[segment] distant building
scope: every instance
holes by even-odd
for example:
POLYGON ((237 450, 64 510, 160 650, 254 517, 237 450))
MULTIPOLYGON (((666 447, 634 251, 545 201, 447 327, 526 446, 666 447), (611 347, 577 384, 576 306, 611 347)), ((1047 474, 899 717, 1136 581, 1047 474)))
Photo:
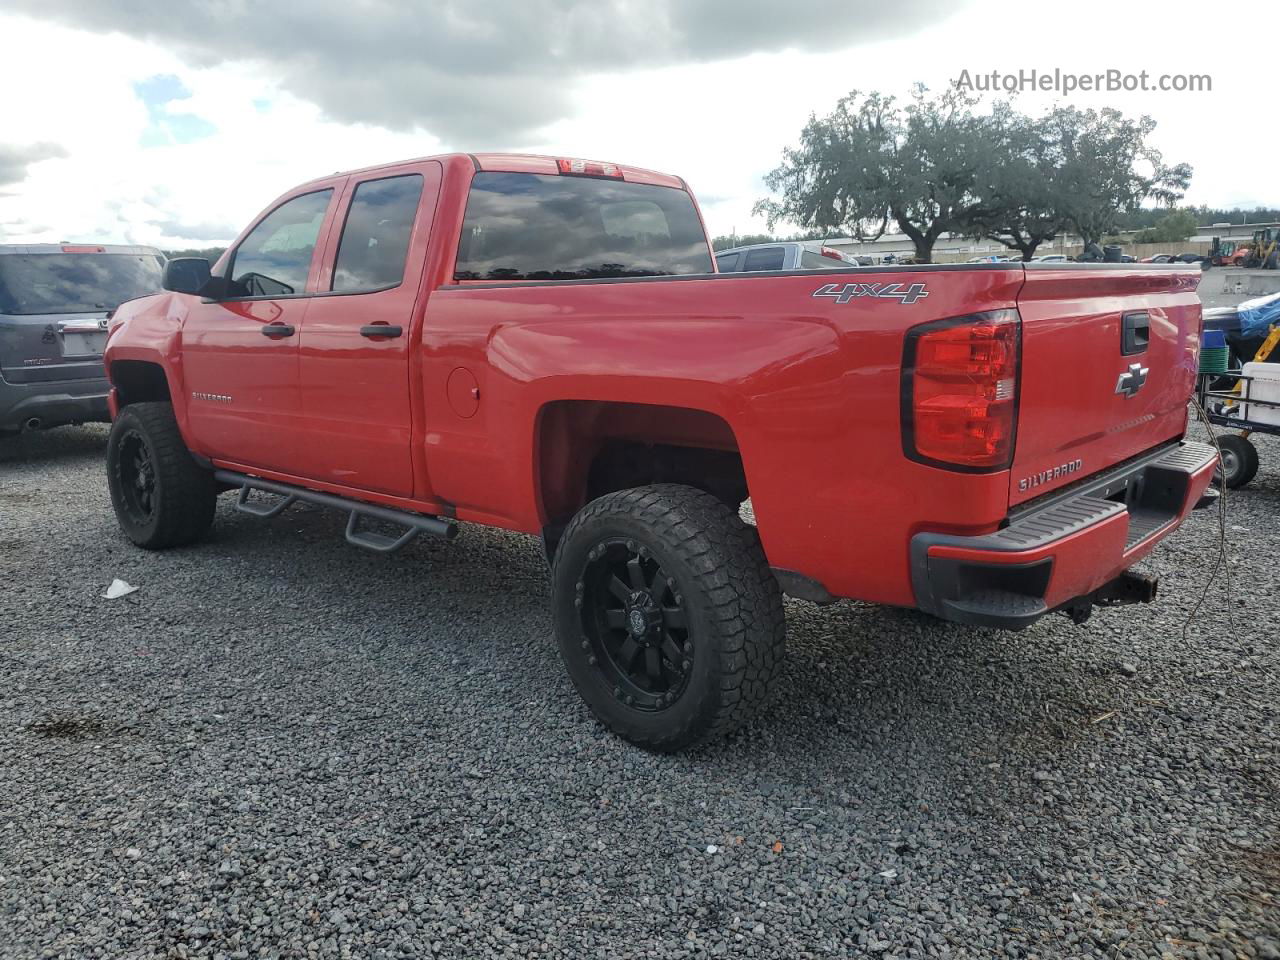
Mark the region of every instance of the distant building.
POLYGON ((1197 227, 1197 235, 1191 238, 1192 242, 1211 243, 1214 237, 1237 240, 1244 239, 1251 239, 1254 233, 1259 230, 1280 228, 1280 222, 1259 222, 1238 224, 1221 223, 1197 227))

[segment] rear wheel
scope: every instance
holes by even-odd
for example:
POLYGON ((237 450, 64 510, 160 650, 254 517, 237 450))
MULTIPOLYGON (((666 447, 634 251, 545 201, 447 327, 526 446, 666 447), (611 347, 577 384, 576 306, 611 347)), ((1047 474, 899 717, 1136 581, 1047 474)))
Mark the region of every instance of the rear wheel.
POLYGON ((152 550, 192 543, 205 535, 213 519, 217 492, 212 472, 199 466, 188 452, 175 420, 171 404, 164 402, 145 402, 124 407, 112 426, 107 449, 108 483, 117 519, 124 533, 137 545, 152 550))
POLYGON ((780 591, 753 530, 713 495, 684 485, 660 484, 611 493, 587 505, 570 523, 559 543, 553 566, 554 617, 562 657, 579 693, 602 722, 623 738, 650 750, 675 751, 724 735, 747 719, 766 700, 783 655, 785 628, 780 591))
POLYGON ((1218 443, 1221 450, 1222 463, 1214 475, 1214 482, 1232 489, 1242 487, 1254 478, 1259 468, 1259 456, 1256 448, 1248 438, 1234 434, 1218 436, 1218 443))

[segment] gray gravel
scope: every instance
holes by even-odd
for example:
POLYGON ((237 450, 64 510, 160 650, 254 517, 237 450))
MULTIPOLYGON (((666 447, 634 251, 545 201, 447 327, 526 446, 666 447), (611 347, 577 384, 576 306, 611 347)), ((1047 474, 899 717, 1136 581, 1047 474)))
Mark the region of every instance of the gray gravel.
POLYGON ((1157 605, 1102 612, 1081 629, 1058 617, 1019 635, 947 626, 914 614, 847 602, 824 609, 789 601, 790 657, 777 702, 762 720, 729 741, 689 757, 651 757, 602 732, 570 687, 551 641, 545 566, 532 540, 471 527, 453 544, 422 542, 389 561, 343 545, 340 516, 302 507, 265 523, 221 505, 214 539, 196 548, 148 555, 118 535, 103 482, 104 429, 67 428, 0 445, 0 957, 601 957, 736 956, 1280 958, 1280 814, 1275 712, 1280 698, 1275 567, 1280 556, 1280 444, 1264 441, 1261 477, 1230 500, 1232 610, 1217 587, 1183 642, 1181 633, 1217 545, 1217 518, 1200 514, 1146 566, 1164 578, 1157 605), (114 576, 141 588, 113 602, 100 597, 114 576))

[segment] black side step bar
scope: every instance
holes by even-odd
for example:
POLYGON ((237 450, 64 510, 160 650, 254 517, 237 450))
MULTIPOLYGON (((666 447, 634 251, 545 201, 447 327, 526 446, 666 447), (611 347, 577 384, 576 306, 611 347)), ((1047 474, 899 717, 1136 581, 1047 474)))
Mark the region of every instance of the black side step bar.
POLYGON ((236 510, 261 518, 275 517, 299 500, 348 512, 349 516, 344 538, 351 544, 381 553, 392 553, 405 546, 419 534, 451 539, 459 533, 457 525, 439 518, 361 502, 334 495, 219 469, 214 478, 220 483, 239 488, 236 510), (399 536, 390 536, 359 528, 361 518, 376 519, 405 528, 399 536), (280 499, 262 505, 248 499, 253 490, 279 495, 280 499))

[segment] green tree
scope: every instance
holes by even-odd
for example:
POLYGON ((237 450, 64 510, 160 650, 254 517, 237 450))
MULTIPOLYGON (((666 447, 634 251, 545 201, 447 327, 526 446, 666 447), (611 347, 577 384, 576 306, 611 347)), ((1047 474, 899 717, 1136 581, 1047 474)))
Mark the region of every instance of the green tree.
POLYGON ((877 240, 892 223, 914 243, 916 260, 930 263, 934 244, 943 233, 990 237, 1030 258, 1037 247, 1069 225, 1089 246, 1118 229, 1124 217, 1137 215, 1150 200, 1169 208, 1184 193, 1193 172, 1188 164, 1167 165, 1149 140, 1156 124, 1149 117, 1129 118, 1112 109, 1094 110, 1061 107, 1036 120, 1025 116, 1006 103, 996 103, 986 116, 973 112, 977 101, 954 88, 934 97, 918 85, 906 107, 879 92, 849 94, 825 117, 810 116, 796 147, 784 149, 782 163, 764 178, 774 196, 757 202, 755 211, 767 215, 770 231, 780 219, 827 232, 842 232, 860 240, 877 240))
MULTIPOLYGON (((1215 223, 1228 223, 1235 224, 1275 222, 1280 221, 1280 208, 1213 208, 1203 205, 1180 208, 1192 213, 1198 226, 1209 226, 1215 223)), ((1121 212, 1117 219, 1117 228, 1123 230, 1138 230, 1154 227, 1156 223, 1168 210, 1158 207, 1142 207, 1136 210, 1128 212, 1121 212)))
POLYGON ((747 234, 743 235, 722 235, 714 237, 712 243, 713 250, 718 251, 740 246, 774 242, 779 239, 769 234, 747 234))
POLYGON ((1165 165, 1160 153, 1148 141, 1156 123, 1147 116, 1130 120, 1114 109, 1082 110, 1072 107, 1059 107, 1050 112, 1043 121, 1046 134, 1052 141, 1060 163, 1057 172, 1064 218, 1088 246, 1116 229, 1122 213, 1137 211, 1147 199, 1170 205, 1183 195, 1193 172, 1189 164, 1165 165))
POLYGON ((1199 219, 1191 210, 1179 209, 1163 215, 1153 226, 1138 233, 1135 238, 1136 243, 1175 243, 1184 241, 1196 233, 1199 219))
POLYGON ((1059 174, 1061 156, 1043 122, 1019 113, 1008 102, 997 102, 984 129, 995 158, 979 172, 976 191, 980 201, 968 232, 971 236, 994 239, 1010 249, 1019 251, 1024 261, 1030 261, 1040 244, 1054 239, 1063 227, 1065 206, 1059 174))
POLYGON ((766 214, 771 229, 778 220, 785 219, 805 227, 845 232, 860 240, 877 240, 886 230, 889 215, 887 198, 894 141, 899 135, 902 115, 891 99, 875 92, 864 97, 856 91, 841 99, 832 113, 820 119, 813 114, 802 131, 799 146, 784 148, 782 163, 764 178, 769 190, 782 195, 780 200, 764 199, 755 204, 754 212, 766 214))
POLYGON ((856 91, 841 99, 832 113, 822 118, 811 116, 801 134, 799 147, 784 149, 782 163, 765 177, 766 186, 781 198, 760 200, 754 210, 767 216, 770 228, 782 218, 807 228, 845 233, 861 241, 878 239, 892 222, 913 242, 918 262, 931 262, 934 243, 945 232, 965 232, 976 214, 975 175, 990 160, 990 141, 981 134, 982 121, 971 112, 976 101, 953 88, 934 98, 918 84, 908 105, 900 108, 892 97, 875 92, 864 95, 856 91))

